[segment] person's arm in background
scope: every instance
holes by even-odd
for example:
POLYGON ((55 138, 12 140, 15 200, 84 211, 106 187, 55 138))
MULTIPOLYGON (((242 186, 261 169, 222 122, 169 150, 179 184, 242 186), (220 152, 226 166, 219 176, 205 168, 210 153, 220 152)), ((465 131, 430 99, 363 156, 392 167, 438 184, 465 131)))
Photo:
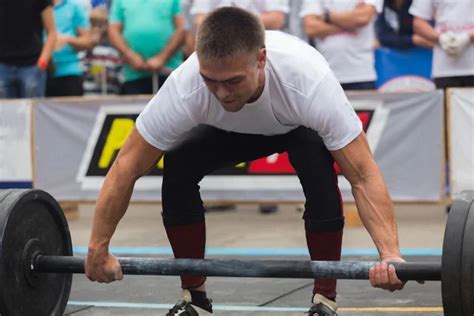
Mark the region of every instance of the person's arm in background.
POLYGON ((76 5, 74 9, 74 14, 72 17, 72 25, 74 25, 75 29, 76 36, 72 36, 64 34, 58 34, 58 42, 62 42, 70 45, 77 50, 87 50, 92 49, 94 45, 94 41, 92 36, 90 22, 87 11, 84 7, 80 5, 76 5))
POLYGON ((197 30, 199 26, 202 22, 206 14, 202 13, 199 13, 194 15, 194 26, 196 30, 197 30))
POLYGON ((43 45, 43 47, 38 60, 37 64, 42 70, 46 70, 52 55, 52 51, 53 51, 56 44, 57 39, 57 35, 55 27, 54 19, 53 10, 52 6, 47 6, 41 13, 41 17, 42 23, 46 33, 46 40, 43 45))
POLYGON ((121 1, 115 0, 112 3, 109 17, 110 21, 108 29, 108 34, 110 43, 124 56, 126 63, 130 65, 133 69, 138 70, 147 70, 148 66, 146 63, 144 58, 139 54, 131 49, 126 42, 125 38, 123 36, 123 26, 125 18, 123 13, 123 9, 121 5, 121 1))
POLYGON ((311 38, 321 38, 343 32, 345 31, 343 29, 333 24, 327 23, 323 18, 324 10, 323 6, 322 1, 318 0, 304 0, 301 6, 301 9, 299 13, 300 18, 302 18, 303 22, 303 27, 305 35, 311 38))
POLYGON ((121 23, 110 23, 108 29, 108 34, 111 45, 115 47, 124 57, 127 63, 133 68, 137 70, 146 70, 147 66, 145 61, 143 57, 129 48, 125 40, 122 35, 123 27, 121 23))
POLYGON ((363 3, 359 3, 353 10, 344 12, 327 11, 325 14, 325 18, 326 22, 328 22, 348 31, 353 31, 369 24, 377 13, 374 5, 363 3))
POLYGON ((276 11, 270 11, 261 13, 260 16, 266 30, 279 30, 283 28, 285 24, 286 14, 285 12, 274 10, 276 11))
POLYGON ((172 19, 174 19, 175 31, 165 48, 156 55, 147 60, 146 62, 148 66, 151 71, 159 71, 166 63, 183 45, 185 37, 184 19, 181 15, 177 15, 172 19))
POLYGON ((303 21, 304 31, 307 36, 311 38, 324 38, 324 37, 340 33, 345 31, 345 30, 333 24, 326 23, 321 16, 315 15, 307 15, 303 17, 303 21))
POLYGON ((440 34, 434 29, 430 21, 436 14, 436 10, 434 4, 431 0, 413 0, 408 12, 414 17, 413 22, 413 31, 416 36, 414 39, 415 44, 419 46, 428 47, 428 48, 433 47, 439 43, 439 38, 440 34))
POLYGON ((421 38, 434 46, 435 45, 439 42, 439 38, 440 34, 436 31, 428 20, 418 17, 414 17, 413 23, 413 27, 414 33, 421 37, 421 38))
POLYGON ((88 50, 93 48, 94 44, 92 38, 90 29, 78 28, 76 29, 77 35, 78 36, 64 36, 60 34, 58 36, 58 40, 59 42, 64 41, 64 43, 69 44, 77 50, 88 50))

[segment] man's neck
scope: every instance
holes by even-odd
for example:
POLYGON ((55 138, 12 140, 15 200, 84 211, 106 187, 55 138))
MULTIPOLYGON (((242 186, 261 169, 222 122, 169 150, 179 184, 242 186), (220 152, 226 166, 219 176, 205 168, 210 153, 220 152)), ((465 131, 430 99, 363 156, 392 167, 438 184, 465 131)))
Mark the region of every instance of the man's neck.
POLYGON ((252 103, 254 102, 260 97, 264 90, 265 86, 265 72, 263 69, 260 73, 259 80, 259 84, 256 91, 252 96, 247 102, 248 103, 252 103))

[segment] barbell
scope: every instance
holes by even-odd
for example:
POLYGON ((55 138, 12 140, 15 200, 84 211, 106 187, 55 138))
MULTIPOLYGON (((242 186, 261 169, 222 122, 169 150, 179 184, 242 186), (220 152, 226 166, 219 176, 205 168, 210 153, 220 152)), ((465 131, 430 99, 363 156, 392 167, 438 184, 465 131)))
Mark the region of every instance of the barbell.
MULTIPOLYGON (((72 245, 69 229, 61 207, 51 195, 41 190, 17 190, 0 190, 0 315, 17 316, 63 315, 69 297, 73 273, 84 273, 84 258, 73 256, 72 245)), ((439 262, 432 263, 416 262, 394 263, 399 278, 403 280, 442 280, 442 301, 445 315, 459 316, 464 315, 473 316, 474 309, 474 191, 467 191, 462 193, 452 205, 445 231, 442 256, 439 262)), ((180 259, 119 258, 124 274, 149 275, 199 275, 229 277, 298 278, 341 279, 368 279, 368 271, 376 262, 349 262, 278 260, 259 260, 253 261, 229 260, 180 259)))

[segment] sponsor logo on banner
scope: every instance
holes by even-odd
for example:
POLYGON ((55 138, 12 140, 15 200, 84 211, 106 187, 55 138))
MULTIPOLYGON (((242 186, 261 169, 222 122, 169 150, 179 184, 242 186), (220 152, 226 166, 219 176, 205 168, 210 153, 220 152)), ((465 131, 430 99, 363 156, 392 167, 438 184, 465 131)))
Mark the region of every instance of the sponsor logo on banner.
MULTIPOLYGON (((104 178, 120 150, 134 127, 136 119, 144 106, 123 106, 122 105, 101 107, 99 111, 92 131, 89 137, 87 146, 83 156, 77 177, 77 181, 81 183, 82 189, 87 190, 99 190, 104 178)), ((232 167, 220 169, 213 173, 214 176, 239 176, 243 175, 262 176, 281 176, 294 175, 295 172, 289 161, 287 153, 275 154, 253 161, 240 163, 232 167)), ((381 134, 385 126, 389 112, 382 102, 378 101, 370 102, 365 101, 360 103, 353 102, 353 106, 362 122, 364 128, 373 152, 376 148, 381 134)), ((137 184, 136 189, 155 189, 161 187, 161 180, 163 172, 163 159, 161 159, 146 177, 142 177, 137 184)), ((335 165, 336 170, 340 169, 335 165)))

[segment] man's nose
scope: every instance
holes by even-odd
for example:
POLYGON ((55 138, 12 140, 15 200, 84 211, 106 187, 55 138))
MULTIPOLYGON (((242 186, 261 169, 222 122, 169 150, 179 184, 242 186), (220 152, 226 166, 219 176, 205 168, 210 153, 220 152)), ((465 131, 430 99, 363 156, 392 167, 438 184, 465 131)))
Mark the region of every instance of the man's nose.
POLYGON ((229 89, 223 84, 218 84, 215 91, 216 95, 219 99, 225 99, 230 93, 229 89))

